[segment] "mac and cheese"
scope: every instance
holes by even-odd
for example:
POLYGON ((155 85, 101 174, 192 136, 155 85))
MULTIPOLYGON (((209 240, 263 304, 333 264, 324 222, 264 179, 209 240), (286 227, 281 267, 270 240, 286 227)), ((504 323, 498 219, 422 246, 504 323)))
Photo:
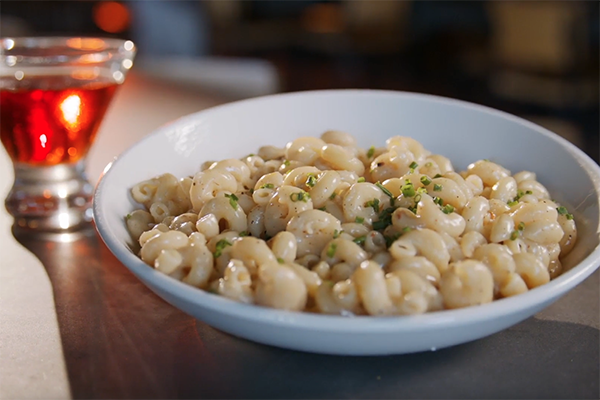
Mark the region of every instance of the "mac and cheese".
POLYGON ((551 200, 548 191, 530 170, 514 173, 490 160, 477 160, 464 171, 456 172, 448 158, 433 154, 412 138, 398 136, 390 138, 383 147, 359 148, 351 135, 340 131, 327 131, 320 138, 302 137, 282 147, 266 146, 245 158, 206 162, 195 175, 179 179, 168 173, 140 183, 131 189, 132 198, 145 207, 128 215, 126 221, 130 234, 140 245, 139 257, 153 268, 188 284, 240 302, 288 310, 347 315, 403 315, 478 305, 525 292, 550 281, 562 272, 561 258, 572 249, 577 237, 576 223, 566 208, 551 200))

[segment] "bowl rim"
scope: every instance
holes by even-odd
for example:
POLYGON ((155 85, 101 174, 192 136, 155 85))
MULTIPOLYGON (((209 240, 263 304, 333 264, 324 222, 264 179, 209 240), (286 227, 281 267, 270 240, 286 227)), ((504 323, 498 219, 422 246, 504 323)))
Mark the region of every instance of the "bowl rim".
POLYGON ((232 102, 205 109, 179 118, 158 128, 130 146, 105 167, 95 188, 93 199, 93 213, 96 228, 101 238, 115 257, 137 276, 142 276, 153 287, 210 311, 245 320, 259 321, 265 324, 286 325, 298 329, 316 329, 321 331, 370 333, 379 332, 402 332, 428 330, 433 327, 443 327, 483 322, 536 307, 541 304, 554 301, 588 277, 600 266, 600 244, 576 265, 550 282, 520 295, 501 299, 486 304, 459 309, 445 310, 410 316, 387 316, 383 317, 326 315, 303 312, 291 312, 250 304, 245 304, 212 294, 174 279, 151 268, 135 255, 112 231, 101 210, 104 200, 104 188, 116 165, 133 149, 154 138, 212 113, 239 107, 247 103, 276 101, 281 98, 338 95, 349 96, 383 96, 411 98, 461 107, 507 119, 531 129, 566 148, 589 174, 596 192, 600 194, 600 167, 581 150, 567 140, 536 124, 506 112, 466 101, 428 94, 400 91, 364 89, 336 89, 332 90, 316 90, 275 94, 232 102))

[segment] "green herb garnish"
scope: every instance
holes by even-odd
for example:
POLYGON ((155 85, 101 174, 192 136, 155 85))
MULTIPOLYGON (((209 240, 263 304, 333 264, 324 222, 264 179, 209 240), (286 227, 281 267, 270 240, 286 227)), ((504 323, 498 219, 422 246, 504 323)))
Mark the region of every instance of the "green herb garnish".
POLYGON ((401 190, 402 194, 406 197, 414 197, 416 193, 415 189, 413 185, 410 181, 407 181, 401 188, 401 190))
POLYGON ((238 197, 234 194, 225 194, 225 197, 229 198, 229 202, 233 209, 236 210, 238 205, 238 197))
POLYGON ((557 211, 559 215, 564 215, 567 219, 568 220, 573 220, 574 218, 573 214, 569 213, 568 212, 567 208, 563 206, 561 206, 557 208, 557 211))
POLYGON ((568 213, 568 211, 566 207, 562 206, 558 207, 557 210, 558 214, 563 215, 569 214, 568 213))
POLYGON ((421 183, 425 186, 429 186, 427 185, 431 184, 431 180, 425 175, 420 178, 421 183))
POLYGON ((446 213, 444 214, 449 214, 453 212, 454 212, 454 207, 452 205, 448 204, 442 207, 442 212, 446 213))
POLYGON ((333 258, 336 252, 337 246, 337 244, 335 243, 331 243, 328 249, 326 254, 328 258, 333 258))
POLYGON ((375 147, 373 146, 371 146, 368 151, 367 153, 367 157, 370 158, 372 158, 374 155, 375 151, 375 147))
POLYGON ((442 185, 438 184, 434 184, 433 190, 436 191, 442 191, 443 187, 442 185))
POLYGON ((295 192, 291 194, 290 195, 290 199, 295 202, 301 201, 306 202, 310 199, 310 195, 306 192, 302 191, 298 192, 295 192))
POLYGON ((317 182, 317 178, 313 175, 315 174, 309 174, 307 175, 306 186, 310 187, 314 187, 317 182))
POLYGON ((231 243, 225 239, 222 239, 218 241, 215 246, 215 251, 213 254, 215 258, 221 257, 223 249, 227 247, 228 246, 232 246, 232 243, 231 243))
POLYGON ((372 207, 377 214, 379 211, 379 199, 375 199, 377 198, 374 199, 369 201, 364 204, 365 207, 372 207))
POLYGON ((379 182, 375 182, 376 186, 385 194, 389 197, 393 199, 394 197, 392 193, 384 186, 379 182))
POLYGON ((354 239, 353 242, 359 245, 363 245, 365 243, 366 237, 367 236, 361 236, 354 239))
POLYGON ((367 180, 363 177, 359 177, 357 181, 359 183, 365 182, 367 180))

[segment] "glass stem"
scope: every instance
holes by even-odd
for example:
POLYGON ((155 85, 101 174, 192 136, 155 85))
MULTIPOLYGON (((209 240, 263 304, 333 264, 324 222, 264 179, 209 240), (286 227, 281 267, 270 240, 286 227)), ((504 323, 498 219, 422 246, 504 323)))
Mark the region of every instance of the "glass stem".
POLYGON ((74 164, 60 164, 55 166, 41 167, 18 163, 14 164, 15 182, 5 201, 6 210, 15 218, 14 229, 29 231, 39 231, 70 232, 89 226, 92 217, 91 202, 93 188, 86 179, 84 159, 74 164))

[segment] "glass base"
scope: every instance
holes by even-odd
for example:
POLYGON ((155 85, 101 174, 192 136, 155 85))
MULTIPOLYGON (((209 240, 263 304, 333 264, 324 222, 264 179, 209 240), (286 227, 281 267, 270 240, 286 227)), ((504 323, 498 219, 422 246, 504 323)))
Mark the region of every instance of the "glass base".
POLYGON ((13 230, 36 232, 55 232, 59 233, 76 231, 90 226, 92 215, 91 205, 93 188, 89 183, 85 175, 84 160, 74 164, 63 164, 47 167, 39 167, 22 164, 14 164, 15 182, 5 201, 6 210, 15 218, 13 230))

